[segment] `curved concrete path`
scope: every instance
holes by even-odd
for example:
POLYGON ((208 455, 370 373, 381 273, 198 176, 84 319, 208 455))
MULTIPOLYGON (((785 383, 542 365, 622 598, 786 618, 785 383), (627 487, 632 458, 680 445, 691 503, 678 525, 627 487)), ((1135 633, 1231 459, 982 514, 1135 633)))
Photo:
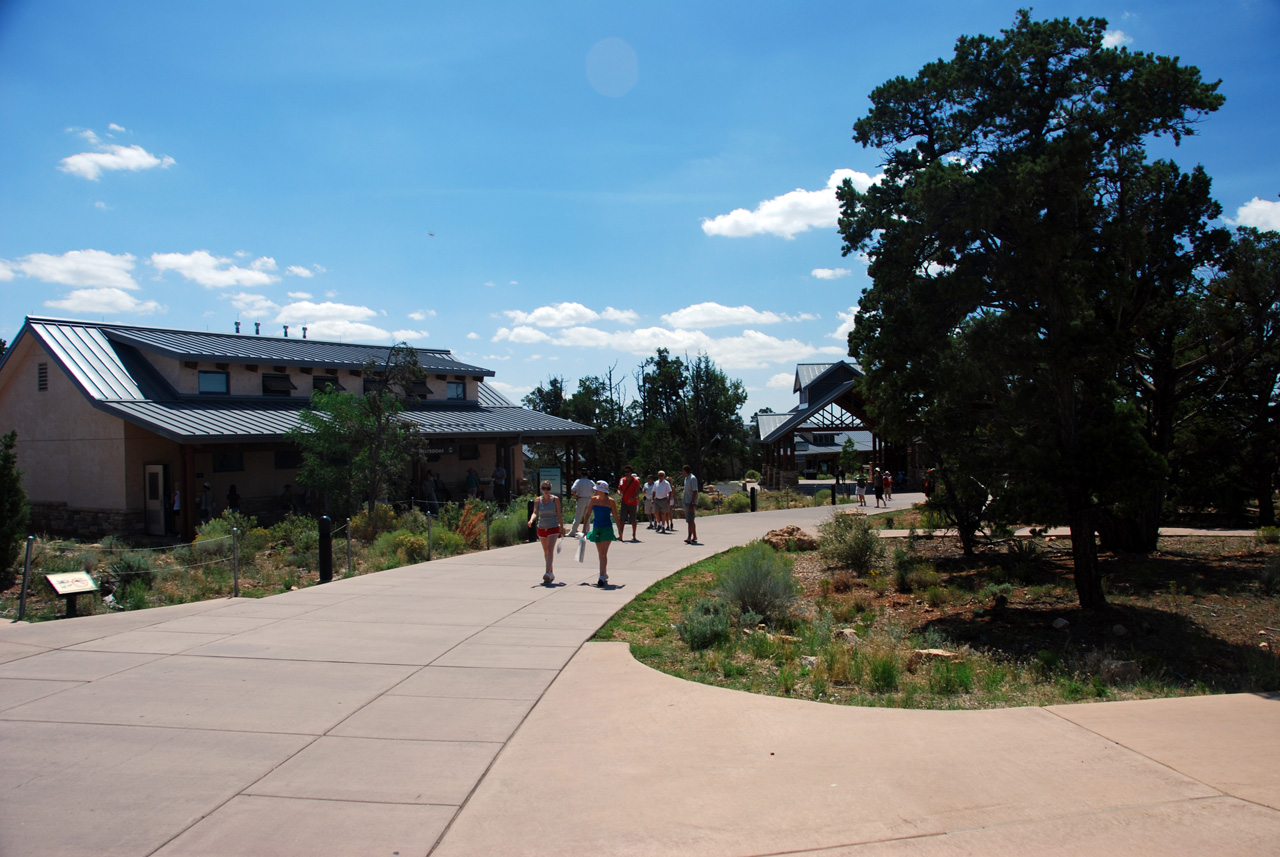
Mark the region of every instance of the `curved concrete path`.
POLYGON ((540 587, 541 549, 527 545, 412 566, 257 600, 231 599, 139 612, 0 628, 0 855, 188 855, 779 854, 1023 854, 1276 853, 1280 835, 1280 699, 1240 696, 984 712, 923 712, 846 708, 744 694, 682 682, 646 669, 617 644, 582 644, 612 613, 651 583, 691 562, 785 524, 816 525, 829 510, 806 509, 701 519, 699 547, 641 529, 641 542, 611 548, 611 590, 593 588, 594 563, 573 563, 569 548, 557 558, 558 588, 540 587))

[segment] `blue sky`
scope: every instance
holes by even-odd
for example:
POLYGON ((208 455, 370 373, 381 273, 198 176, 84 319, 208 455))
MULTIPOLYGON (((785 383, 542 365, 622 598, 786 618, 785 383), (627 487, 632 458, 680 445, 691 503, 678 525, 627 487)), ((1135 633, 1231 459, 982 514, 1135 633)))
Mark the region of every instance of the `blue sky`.
MULTIPOLYGON (((839 359, 866 277, 863 263, 841 255, 832 183, 847 174, 864 183, 879 172, 880 152, 858 148, 850 136, 874 86, 950 53, 960 34, 994 33, 1013 24, 1017 3, 829 2, 463 3, 84 2, 0 0, 0 337, 11 339, 29 314, 231 332, 234 321, 316 338, 440 347, 497 372, 496 384, 515 399, 555 374, 572 387, 583 374, 628 376, 662 345, 677 355, 707 353, 751 393, 745 413, 791 408, 794 364, 839 359)), ((1115 43, 1195 64, 1209 81, 1221 78, 1227 104, 1178 149, 1155 148, 1187 168, 1203 163, 1228 221, 1280 230, 1280 3, 1275 0, 1052 3, 1034 6, 1035 17, 1094 15, 1108 19, 1115 43)))

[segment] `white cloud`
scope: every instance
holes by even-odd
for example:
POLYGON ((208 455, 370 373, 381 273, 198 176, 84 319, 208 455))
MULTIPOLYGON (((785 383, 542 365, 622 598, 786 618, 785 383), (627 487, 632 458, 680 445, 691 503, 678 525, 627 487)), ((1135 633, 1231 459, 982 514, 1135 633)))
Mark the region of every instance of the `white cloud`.
POLYGON ((784 373, 773 374, 766 383, 766 387, 772 389, 780 389, 789 391, 794 389, 795 373, 784 373))
POLYGON ((276 268, 274 258, 262 257, 253 261, 248 268, 234 265, 232 258, 216 257, 203 249, 188 254, 176 253, 154 253, 150 258, 151 264, 161 273, 171 270, 190 280, 209 288, 220 288, 232 286, 263 286, 278 282, 281 276, 269 272, 276 268))
POLYGON ((848 333, 852 331, 855 325, 858 308, 857 306, 850 306, 847 312, 837 311, 837 313, 841 319, 841 323, 833 333, 828 337, 842 341, 847 342, 848 333))
POLYGON ((166 168, 176 163, 172 157, 166 156, 158 157, 148 152, 139 145, 125 146, 114 144, 101 144, 91 130, 83 134, 88 141, 98 147, 98 151, 79 153, 62 159, 58 168, 64 172, 97 182, 103 171, 123 170, 137 171, 155 168, 166 168))
POLYGON ((467 339, 474 340, 480 339, 479 334, 473 331, 467 334, 466 337, 467 339))
POLYGON ((99 200, 94 202, 95 207, 101 210, 109 210, 110 207, 103 201, 99 200))
POLYGON ((436 311, 432 310, 422 311, 421 310, 408 313, 408 317, 416 321, 423 321, 428 318, 432 318, 436 316, 436 311))
POLYGON ((492 387, 513 401, 517 402, 527 394, 533 390, 532 386, 527 385, 519 386, 489 378, 484 381, 486 386, 492 387))
POLYGON ((761 234, 771 234, 791 239, 798 233, 815 228, 832 228, 838 223, 839 207, 835 189, 848 177, 856 189, 864 191, 881 178, 849 169, 838 169, 832 173, 825 188, 815 191, 798 189, 759 203, 754 211, 739 209, 702 221, 702 228, 705 234, 729 237, 743 237, 761 234))
POLYGON ((1103 48, 1117 48, 1131 43, 1133 39, 1121 29, 1105 31, 1102 42, 1103 48))
POLYGON ((0 259, 0 281, 10 281, 14 279, 16 275, 11 264, 5 260, 0 259))
POLYGON ((632 310, 622 310, 611 307, 607 307, 599 316, 606 320, 613 321, 625 324, 634 324, 639 318, 638 313, 632 310))
POLYGON ((310 278, 314 276, 314 272, 307 268, 301 266, 291 265, 286 268, 286 273, 290 275, 306 278, 310 278))
POLYGON ((556 344, 566 346, 597 347, 605 347, 616 344, 619 334, 582 326, 562 329, 553 340, 556 344))
POLYGON ((850 269, 840 268, 816 268, 811 271, 811 276, 818 279, 829 280, 833 280, 851 275, 850 269))
POLYGON ((503 312, 517 325, 533 325, 539 327, 569 327, 586 323, 600 318, 599 314, 583 305, 575 302, 563 302, 552 306, 544 306, 527 313, 517 310, 508 310, 503 312))
POLYGON ((109 123, 108 128, 113 131, 122 132, 127 132, 127 129, 115 123, 109 123))
POLYGON ((269 315, 276 312, 280 309, 279 305, 262 295, 243 293, 222 296, 230 299, 233 306, 247 315, 260 317, 269 315))
MULTIPOLYGON (((344 322, 361 321, 378 316, 378 312, 368 307, 343 304, 327 301, 319 304, 305 300, 291 303, 280 308, 275 320, 284 323, 298 323, 317 324, 328 322, 344 322)), ((385 331, 381 331, 383 338, 390 334, 385 331)))
POLYGON ((31 254, 8 264, 16 271, 26 276, 47 282, 80 287, 98 287, 116 289, 139 289, 130 272, 134 269, 135 257, 130 254, 113 255, 104 251, 90 249, 68 252, 60 256, 41 253, 31 254))
POLYGON ((402 341, 409 342, 419 341, 429 338, 429 331, 421 331, 409 330, 396 330, 392 332, 392 337, 398 342, 402 341))
POLYGON ((548 341, 552 338, 541 330, 525 325, 519 325, 513 328, 501 327, 495 333, 491 341, 508 341, 525 344, 548 341))
POLYGON ((160 311, 162 307, 156 301, 140 301, 134 296, 119 288, 87 288, 73 290, 61 299, 46 301, 44 306, 74 311, 80 314, 94 314, 121 313, 148 314, 160 311))
POLYGON ((1252 227, 1265 231, 1280 231, 1280 201, 1264 200, 1255 196, 1251 201, 1239 207, 1234 221, 1227 220, 1235 225, 1252 227))
POLYGON ((495 283, 492 281, 486 281, 482 284, 487 287, 494 287, 495 283))
POLYGON ((778 323, 784 319, 774 312, 756 310, 749 306, 729 307, 713 302, 702 302, 661 316, 664 323, 675 328, 704 328, 737 325, 778 323))
POLYGON ((351 321, 333 319, 312 322, 308 323, 308 338, 348 342, 377 342, 390 341, 394 338, 390 332, 372 325, 351 321))

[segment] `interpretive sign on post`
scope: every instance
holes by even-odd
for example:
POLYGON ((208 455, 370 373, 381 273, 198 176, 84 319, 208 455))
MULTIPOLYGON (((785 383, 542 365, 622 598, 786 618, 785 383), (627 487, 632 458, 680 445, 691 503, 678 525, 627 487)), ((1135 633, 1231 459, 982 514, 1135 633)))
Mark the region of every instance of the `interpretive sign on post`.
POLYGON ((46 579, 57 594, 65 599, 67 607, 66 617, 71 618, 77 616, 76 601, 80 594, 99 591, 98 585, 86 571, 45 575, 46 579))

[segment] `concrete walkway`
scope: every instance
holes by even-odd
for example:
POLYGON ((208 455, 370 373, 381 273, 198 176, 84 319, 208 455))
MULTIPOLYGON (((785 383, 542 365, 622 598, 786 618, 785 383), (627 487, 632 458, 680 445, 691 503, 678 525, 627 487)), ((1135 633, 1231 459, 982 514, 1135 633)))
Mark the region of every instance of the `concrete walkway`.
POLYGON ((813 527, 830 513, 824 507, 701 519, 699 547, 641 529, 641 543, 612 545, 609 590, 596 589, 593 556, 578 566, 567 547, 556 561, 560 587, 540 587, 541 548, 525 545, 397 569, 259 600, 238 599, 0 629, 0 855, 199 855, 776 854, 823 850, 823 854, 1265 854, 1280 848, 1280 699, 1247 695, 982 712, 923 712, 848 708, 750 695, 683 682, 641 667, 620 644, 582 644, 612 613, 653 582, 694 561, 788 523, 813 527))

